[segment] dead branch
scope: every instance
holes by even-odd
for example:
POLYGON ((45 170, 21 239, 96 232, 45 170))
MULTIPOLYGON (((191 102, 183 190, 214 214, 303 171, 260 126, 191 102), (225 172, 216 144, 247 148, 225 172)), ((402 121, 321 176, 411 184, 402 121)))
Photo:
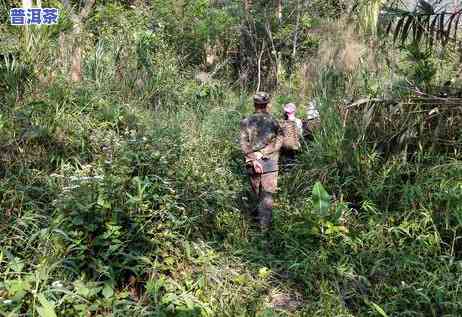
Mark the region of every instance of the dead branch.
POLYGON ((262 46, 262 48, 260 54, 258 58, 258 82, 256 90, 258 92, 260 90, 261 80, 261 60, 265 49, 266 43, 267 42, 263 41, 262 46))

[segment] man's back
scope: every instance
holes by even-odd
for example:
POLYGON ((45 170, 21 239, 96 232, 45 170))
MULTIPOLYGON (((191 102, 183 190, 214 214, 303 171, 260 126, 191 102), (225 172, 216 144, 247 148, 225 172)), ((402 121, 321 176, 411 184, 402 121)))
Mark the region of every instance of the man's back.
MULTIPOLYGON (((244 152, 246 153, 259 151, 272 145, 276 142, 281 133, 281 128, 278 122, 267 112, 258 112, 241 121, 241 144, 244 152)), ((275 148, 276 151, 272 153, 267 151, 268 157, 277 160, 278 156, 278 149, 275 148)))

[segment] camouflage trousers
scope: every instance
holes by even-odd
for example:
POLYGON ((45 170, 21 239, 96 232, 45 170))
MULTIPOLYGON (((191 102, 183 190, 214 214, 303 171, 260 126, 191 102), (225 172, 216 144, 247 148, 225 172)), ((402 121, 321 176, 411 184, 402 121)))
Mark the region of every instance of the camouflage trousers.
POLYGON ((256 217, 261 229, 266 230, 270 228, 272 223, 273 194, 276 192, 277 187, 277 183, 278 171, 272 171, 261 174, 256 174, 252 166, 247 168, 250 179, 252 190, 255 195, 257 200, 256 217))

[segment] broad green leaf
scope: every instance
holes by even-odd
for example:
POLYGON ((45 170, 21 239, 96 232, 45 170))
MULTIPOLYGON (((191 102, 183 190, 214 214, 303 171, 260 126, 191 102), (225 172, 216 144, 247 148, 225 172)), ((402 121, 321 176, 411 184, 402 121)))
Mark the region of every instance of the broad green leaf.
POLYGON ((331 197, 324 188, 320 182, 316 182, 316 183, 313 187, 312 194, 312 198, 314 206, 314 207, 319 214, 323 217, 327 216, 328 214, 329 209, 331 205, 331 197))
POLYGON ((370 302, 370 306, 374 308, 382 317, 388 317, 388 316, 382 308, 378 305, 373 302, 370 302))
POLYGON ((105 298, 109 298, 113 296, 114 292, 111 284, 110 283, 106 283, 102 291, 102 293, 105 298))
POLYGON ((6 287, 8 290, 8 292, 14 295, 15 294, 27 291, 31 289, 31 286, 29 282, 20 279, 18 280, 7 280, 5 283, 6 287))
POLYGON ((6 121, 4 119, 2 114, 0 114, 0 132, 6 125, 6 121))
POLYGON ((90 294, 90 289, 86 287, 84 283, 81 281, 76 281, 74 284, 76 291, 77 294, 82 296, 84 297, 88 297, 90 294))
POLYGON ((24 264, 22 260, 16 257, 9 263, 8 267, 14 271, 14 272, 18 273, 22 272, 23 268, 24 268, 24 264))
POLYGON ((347 207, 345 203, 339 203, 335 205, 335 213, 334 213, 332 221, 335 223, 336 223, 339 221, 343 214, 346 209, 347 211, 347 207))
POLYGON ((461 209, 460 207, 455 210, 455 215, 458 222, 458 225, 461 226, 462 224, 462 207, 461 209))
POLYGON ((327 223, 327 229, 325 233, 328 235, 332 234, 341 233, 346 234, 348 233, 348 229, 344 226, 337 226, 330 223, 327 223))
POLYGON ((101 193, 99 196, 98 194, 97 204, 103 208, 108 209, 112 208, 111 207, 111 205, 110 201, 106 200, 101 193))
POLYGON ((54 307, 44 296, 43 294, 39 294, 38 296, 38 300, 42 307, 38 306, 36 307, 38 314, 42 317, 57 317, 55 312, 54 307))
POLYGON ((164 304, 168 304, 177 302, 178 298, 178 296, 174 293, 167 293, 162 297, 161 302, 164 304))

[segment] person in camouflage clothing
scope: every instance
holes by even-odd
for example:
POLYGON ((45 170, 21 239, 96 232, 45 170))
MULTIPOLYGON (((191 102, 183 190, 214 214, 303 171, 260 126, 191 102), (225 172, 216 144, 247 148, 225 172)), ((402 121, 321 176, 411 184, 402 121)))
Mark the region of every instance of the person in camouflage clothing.
POLYGON ((241 149, 245 156, 246 167, 250 177, 251 185, 252 189, 256 196, 258 201, 257 212, 257 217, 260 227, 265 231, 271 227, 272 219, 273 194, 276 192, 277 186, 278 168, 279 152, 282 145, 283 137, 282 130, 279 124, 268 111, 268 106, 270 99, 268 94, 264 92, 259 92, 254 97, 255 113, 247 118, 243 119, 240 124, 240 141, 241 149))

